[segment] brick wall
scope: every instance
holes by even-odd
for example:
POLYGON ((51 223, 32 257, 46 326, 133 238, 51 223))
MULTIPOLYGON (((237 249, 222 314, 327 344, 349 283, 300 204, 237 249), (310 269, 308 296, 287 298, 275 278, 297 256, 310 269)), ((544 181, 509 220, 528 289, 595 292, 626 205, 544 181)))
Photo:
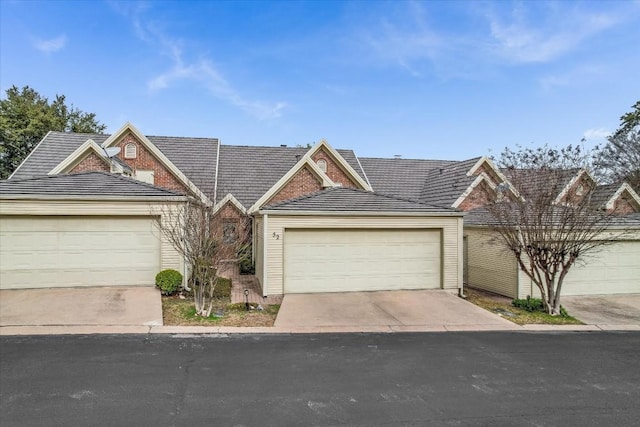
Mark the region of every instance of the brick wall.
POLYGON ((179 191, 184 193, 188 192, 187 188, 163 165, 129 132, 115 145, 121 148, 121 151, 118 155, 124 162, 132 168, 134 172, 137 170, 154 170, 154 185, 164 188, 179 191), (136 158, 130 159, 125 158, 125 146, 130 143, 136 144, 136 158))
POLYGON ((636 210, 626 195, 620 197, 615 201, 613 210, 609 211, 618 215, 625 215, 630 214, 636 212, 636 210))
POLYGON ((481 184, 475 187, 472 191, 463 201, 457 208, 464 211, 469 211, 488 204, 492 197, 492 190, 484 181, 481 184))
POLYGON ((331 156, 321 148, 311 157, 316 163, 321 159, 325 160, 327 165, 327 169, 326 173, 333 182, 342 184, 343 187, 350 188, 359 188, 353 180, 339 167, 337 162, 335 162, 331 156))
POLYGON ((101 158, 94 152, 92 152, 79 162, 69 173, 75 173, 97 171, 110 172, 110 166, 101 158))
POLYGON ((323 189, 322 184, 316 176, 311 172, 306 165, 304 168, 300 169, 286 185, 266 203, 269 204, 290 199, 317 192, 323 189))
POLYGON ((251 242, 252 219, 243 213, 234 205, 228 201, 221 209, 216 212, 215 219, 216 234, 219 240, 223 242, 222 252, 221 257, 227 259, 235 259, 237 254, 235 252, 240 247, 240 243, 236 243, 224 244, 224 238, 225 228, 226 224, 231 223, 235 225, 236 229, 236 237, 242 242, 251 242))

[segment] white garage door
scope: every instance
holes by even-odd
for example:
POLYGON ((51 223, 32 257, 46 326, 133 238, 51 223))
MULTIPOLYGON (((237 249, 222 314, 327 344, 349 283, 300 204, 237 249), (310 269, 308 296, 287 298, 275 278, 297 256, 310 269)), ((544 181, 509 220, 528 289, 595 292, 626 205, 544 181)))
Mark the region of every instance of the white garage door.
POLYGON ((289 293, 363 291, 402 289, 428 289, 441 287, 441 234, 439 230, 339 230, 335 229, 303 230, 287 229, 284 234, 284 292, 289 293))
POLYGON ((603 247, 598 253, 594 254, 584 261, 584 265, 574 265, 567 275, 561 291, 562 295, 580 295, 640 293, 640 241, 629 241, 616 243, 610 246, 603 247))
POLYGON ((141 285, 152 285, 160 266, 160 240, 152 218, 142 217, 0 217, 0 287, 4 289, 55 287, 141 285))

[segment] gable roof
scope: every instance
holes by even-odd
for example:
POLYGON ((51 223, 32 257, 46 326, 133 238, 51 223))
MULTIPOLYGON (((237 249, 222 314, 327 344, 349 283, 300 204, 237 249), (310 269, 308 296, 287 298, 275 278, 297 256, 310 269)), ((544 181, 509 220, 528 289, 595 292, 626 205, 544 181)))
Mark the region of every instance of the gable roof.
POLYGON ((615 207, 615 203, 622 194, 626 193, 636 205, 636 210, 640 205, 640 197, 629 184, 624 182, 622 183, 600 185, 595 188, 591 195, 591 202, 596 206, 608 209, 612 209, 615 207))
POLYGON ((449 209, 391 196, 363 190, 341 187, 333 187, 322 191, 277 203, 263 207, 260 212, 276 211, 280 213, 284 211, 301 212, 331 212, 342 213, 346 212, 401 213, 413 213, 443 215, 462 216, 463 213, 453 209, 449 209))
MULTIPOLYGON (((229 193, 233 194, 238 201, 247 208, 251 206, 268 191, 308 153, 309 148, 293 147, 237 146, 231 145, 221 145, 220 150, 218 170, 218 181, 217 200, 229 193)), ((364 180, 364 173, 358 162, 353 150, 336 150, 355 171, 364 180)))
POLYGON ((102 172, 83 172, 83 173, 63 175, 51 175, 22 179, 0 180, 0 198, 10 199, 21 198, 30 198, 34 196, 62 198, 70 198, 86 196, 107 197, 142 198, 182 198, 181 193, 156 187, 124 176, 102 172))
POLYGON ((482 157, 479 157, 471 159, 453 163, 448 166, 429 171, 424 179, 424 185, 418 200, 430 204, 451 207, 470 186, 476 181, 478 177, 468 174, 472 167, 475 166, 482 157))
POLYGON ((408 199, 418 200, 420 196, 425 183, 425 176, 432 170, 446 167, 456 163, 458 161, 391 158, 382 158, 360 157, 359 160, 366 173, 372 188, 375 192, 392 195, 408 199))

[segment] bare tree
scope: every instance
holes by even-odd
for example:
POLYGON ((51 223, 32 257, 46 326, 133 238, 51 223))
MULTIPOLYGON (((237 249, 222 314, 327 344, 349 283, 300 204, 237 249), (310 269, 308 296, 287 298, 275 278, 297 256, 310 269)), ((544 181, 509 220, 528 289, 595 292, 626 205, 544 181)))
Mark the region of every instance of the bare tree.
POLYGON ((610 228, 613 216, 591 201, 591 194, 595 186, 589 184, 589 180, 572 182, 572 178, 578 176, 588 160, 579 147, 569 146, 559 150, 545 146, 535 149, 518 147, 518 150, 505 149, 497 163, 509 180, 518 196, 513 196, 501 187, 497 198, 486 206, 490 227, 515 256, 519 267, 536 285, 540 292, 548 314, 556 315, 560 313, 560 298, 563 282, 573 265, 578 261, 595 252, 604 245, 611 243, 610 228))
POLYGON ((162 218, 168 218, 160 226, 161 232, 179 254, 183 256, 191 271, 191 277, 189 281, 193 289, 196 314, 208 318, 212 312, 214 291, 219 280, 219 273, 226 263, 233 262, 240 262, 242 257, 249 256, 251 252, 246 249, 250 246, 251 219, 247 216, 237 216, 225 217, 223 211, 215 211, 213 207, 194 198, 190 198, 187 202, 180 204, 167 204, 162 209, 162 218))

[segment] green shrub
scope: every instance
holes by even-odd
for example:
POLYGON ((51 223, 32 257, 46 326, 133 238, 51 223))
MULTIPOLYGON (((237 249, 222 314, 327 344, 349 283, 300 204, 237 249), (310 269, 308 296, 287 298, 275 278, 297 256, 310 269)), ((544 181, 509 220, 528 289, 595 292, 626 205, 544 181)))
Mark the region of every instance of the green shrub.
MULTIPOLYGON (((542 312, 546 313, 542 299, 537 298, 533 298, 528 295, 526 299, 514 299, 511 304, 515 307, 520 308, 529 312, 542 312)), ((568 313, 564 307, 560 305, 560 317, 568 317, 568 313)))
POLYGON ((213 298, 220 299, 230 299, 231 295, 232 282, 231 279, 223 278, 224 277, 219 277, 213 293, 213 298))
POLYGON ((239 270, 240 274, 245 275, 251 275, 255 274, 255 267, 251 261, 251 259, 244 259, 240 261, 239 266, 239 270))
POLYGON ((171 269, 167 269, 160 272, 156 275, 155 281, 156 287, 161 290, 162 295, 171 295, 175 293, 179 288, 182 282, 183 278, 182 274, 175 270, 171 269))

